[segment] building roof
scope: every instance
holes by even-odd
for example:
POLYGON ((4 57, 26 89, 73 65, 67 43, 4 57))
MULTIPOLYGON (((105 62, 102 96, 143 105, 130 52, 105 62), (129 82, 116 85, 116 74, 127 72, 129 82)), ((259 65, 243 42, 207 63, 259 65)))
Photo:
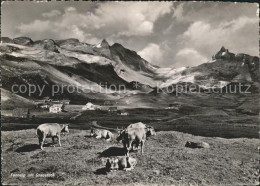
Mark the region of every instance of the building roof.
POLYGON ((89 102, 85 105, 88 106, 95 106, 90 102, 89 102))
POLYGON ((62 104, 54 104, 50 107, 62 107, 64 105, 62 104))

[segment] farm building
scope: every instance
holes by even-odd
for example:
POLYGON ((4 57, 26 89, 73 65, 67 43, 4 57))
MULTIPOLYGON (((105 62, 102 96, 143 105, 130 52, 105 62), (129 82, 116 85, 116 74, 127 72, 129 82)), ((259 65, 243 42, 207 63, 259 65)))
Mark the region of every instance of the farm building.
POLYGON ((39 109, 40 108, 45 109, 49 109, 50 105, 51 104, 45 103, 43 104, 39 104, 37 105, 39 109))
POLYGON ((38 105, 43 104, 46 102, 43 100, 34 100, 34 103, 38 105))
POLYGON ((70 102, 70 100, 66 98, 64 98, 64 99, 60 101, 62 103, 66 105, 68 105, 70 102))
POLYGON ((123 112, 122 111, 121 116, 128 116, 130 114, 127 112, 123 112))
POLYGON ((35 104, 44 104, 49 103, 53 100, 48 97, 44 97, 43 99, 38 100, 34 100, 35 104))
POLYGON ((49 112, 53 113, 57 113, 62 112, 64 108, 64 104, 54 104, 50 107, 49 108, 49 112))
POLYGON ((45 103, 51 102, 53 100, 49 98, 51 97, 44 97, 43 99, 45 103))
POLYGON ((84 110, 96 110, 96 106, 90 102, 89 102, 81 109, 84 110))
POLYGON ((56 104, 61 104, 63 103, 59 100, 51 100, 51 103, 56 104))
POLYGON ((171 103, 173 104, 169 104, 169 106, 165 109, 179 110, 180 104, 178 103, 171 103))
POLYGON ((108 111, 111 112, 117 112, 117 107, 109 107, 108 111))
POLYGON ((130 115, 129 114, 129 113, 122 110, 118 110, 117 113, 117 115, 126 116, 130 115))

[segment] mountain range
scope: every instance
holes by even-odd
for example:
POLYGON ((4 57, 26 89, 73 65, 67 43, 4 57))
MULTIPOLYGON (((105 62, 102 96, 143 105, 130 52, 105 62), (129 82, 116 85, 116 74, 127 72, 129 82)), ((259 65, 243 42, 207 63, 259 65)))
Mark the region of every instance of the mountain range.
POLYGON ((12 39, 3 36, 0 47, 0 51, 2 82, 2 97, 9 98, 13 91, 12 88, 14 84, 19 85, 23 85, 28 88, 32 85, 37 85, 45 88, 41 93, 38 89, 32 94, 28 96, 28 92, 17 92, 17 95, 13 95, 30 101, 48 96, 52 97, 55 99, 69 98, 74 103, 86 102, 90 100, 94 102, 102 100, 121 100, 127 97, 132 97, 159 94, 164 90, 179 84, 191 85, 206 90, 216 87, 220 89, 224 87, 238 83, 250 84, 253 88, 252 91, 258 92, 260 79, 259 72, 259 57, 241 53, 233 54, 227 49, 223 47, 212 56, 212 60, 198 66, 193 67, 171 68, 162 68, 152 64, 145 60, 134 51, 126 48, 117 42, 111 45, 104 39, 101 43, 94 45, 81 42, 76 39, 57 40, 47 39, 35 41, 27 37, 20 37, 12 39), (53 86, 60 90, 54 95, 52 95, 53 86), (126 87, 126 91, 119 91, 120 85, 126 87), (74 87, 78 89, 72 93, 68 89, 74 87))

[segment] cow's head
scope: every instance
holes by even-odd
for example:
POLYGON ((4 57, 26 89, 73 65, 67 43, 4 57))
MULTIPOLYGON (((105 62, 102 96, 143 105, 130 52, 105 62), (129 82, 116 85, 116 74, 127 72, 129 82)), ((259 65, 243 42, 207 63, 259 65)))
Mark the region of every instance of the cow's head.
POLYGON ((69 133, 69 124, 64 124, 63 123, 61 132, 66 133, 64 132, 69 133))
POLYGON ((116 158, 108 158, 106 162, 106 170, 109 171, 114 170, 118 170, 119 166, 118 163, 118 159, 116 158))
POLYGON ((93 137, 95 136, 96 129, 92 128, 91 127, 90 136, 93 137))
POLYGON ((155 136, 156 134, 156 133, 153 127, 149 126, 145 129, 147 130, 146 135, 149 136, 155 136))
POLYGON ((130 167, 135 168, 136 164, 137 164, 137 160, 134 158, 128 157, 128 155, 126 158, 127 162, 132 166, 130 167))
POLYGON ((118 130, 118 137, 116 139, 118 142, 122 140, 125 132, 125 130, 121 129, 122 130, 118 130))

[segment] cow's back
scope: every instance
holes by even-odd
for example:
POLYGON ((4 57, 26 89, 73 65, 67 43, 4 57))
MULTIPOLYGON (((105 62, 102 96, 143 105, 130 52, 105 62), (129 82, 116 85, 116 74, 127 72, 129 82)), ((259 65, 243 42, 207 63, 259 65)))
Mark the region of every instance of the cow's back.
POLYGON ((59 124, 55 123, 53 124, 40 124, 42 125, 38 126, 37 131, 38 134, 38 131, 42 131, 45 135, 50 136, 55 136, 59 133, 61 132, 61 126, 59 124))
POLYGON ((105 138, 109 137, 109 138, 113 136, 113 133, 108 130, 104 129, 105 130, 99 130, 97 134, 97 135, 103 137, 101 138, 105 138))
POLYGON ((136 128, 146 128, 146 125, 144 123, 140 122, 132 124, 130 124, 127 128, 127 129, 136 128))
POLYGON ((127 130, 126 134, 128 138, 128 139, 132 139, 133 140, 137 138, 139 140, 144 140, 146 136, 146 132, 144 128, 130 128, 128 129, 127 130))

